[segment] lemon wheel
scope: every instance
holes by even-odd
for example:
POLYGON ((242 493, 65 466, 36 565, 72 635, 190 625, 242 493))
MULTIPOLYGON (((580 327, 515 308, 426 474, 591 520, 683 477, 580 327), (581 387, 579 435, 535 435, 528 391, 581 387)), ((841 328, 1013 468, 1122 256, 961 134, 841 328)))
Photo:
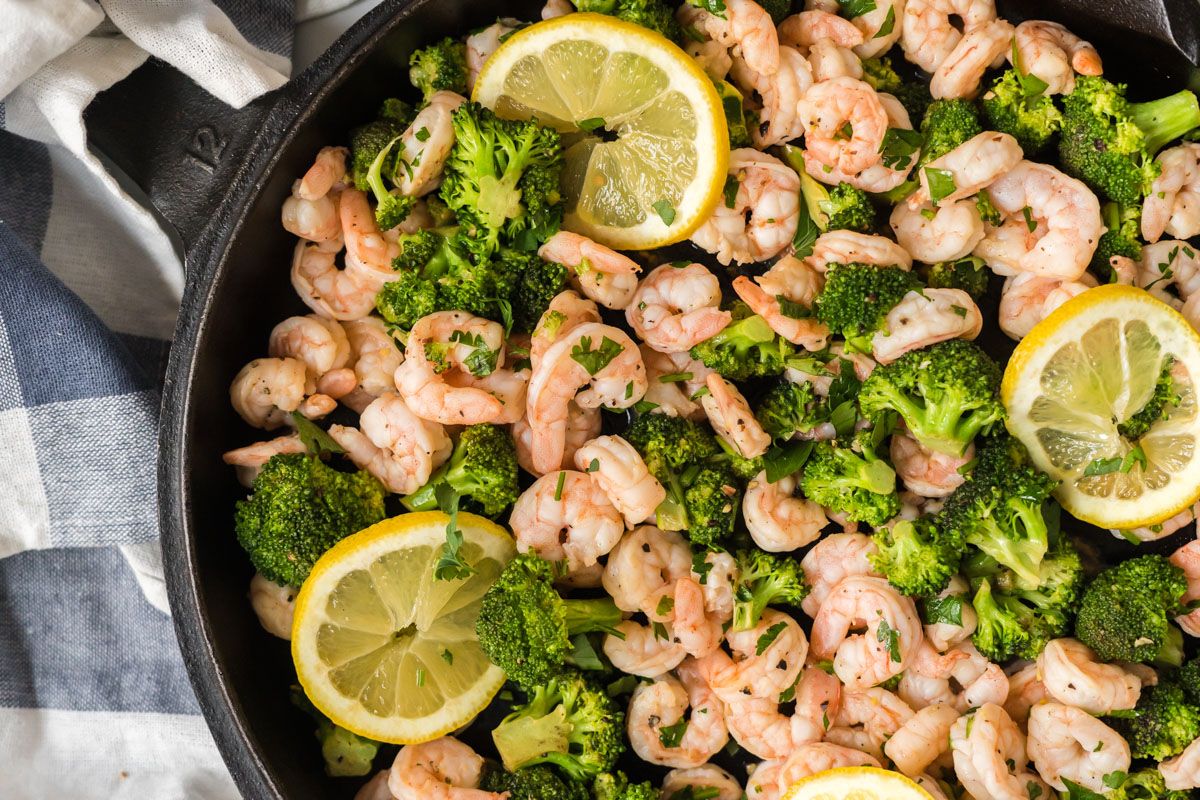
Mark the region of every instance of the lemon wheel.
POLYGON ((827 770, 804 778, 792 785, 783 796, 784 800, 933 800, 932 796, 909 778, 897 772, 874 767, 844 767, 827 770))
POLYGON ((715 85, 688 55, 663 37, 640 26, 600 14, 576 13, 532 25, 510 37, 487 61, 475 84, 474 99, 506 118, 535 118, 564 134, 565 164, 562 184, 566 203, 565 227, 618 249, 651 249, 685 239, 708 218, 722 194, 728 167, 729 148, 725 117, 715 85))
POLYGON ((516 550, 510 536, 492 521, 462 512, 457 517, 464 538, 458 554, 475 572, 464 580, 437 580, 433 573, 446 539, 447 516, 439 511, 401 515, 381 522, 340 542, 319 560, 298 594, 292 638, 292 653, 300 683, 315 706, 342 727, 374 740, 403 744, 432 740, 465 724, 485 708, 506 680, 502 671, 489 662, 476 640, 475 625, 482 596, 516 550))

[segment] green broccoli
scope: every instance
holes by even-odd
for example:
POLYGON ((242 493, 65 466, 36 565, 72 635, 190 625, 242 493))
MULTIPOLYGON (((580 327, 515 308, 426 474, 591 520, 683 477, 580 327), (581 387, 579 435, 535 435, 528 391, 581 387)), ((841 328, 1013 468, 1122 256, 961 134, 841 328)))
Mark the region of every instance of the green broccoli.
POLYGON ((435 471, 424 486, 400 501, 411 511, 431 510, 445 504, 444 498, 439 503, 439 496, 448 492, 469 501, 469 505, 479 508, 485 516, 494 518, 513 503, 520 494, 515 446, 506 429, 492 424, 475 424, 463 430, 449 460, 435 471))
POLYGON ((1168 679, 1151 686, 1143 686, 1136 707, 1130 711, 1115 713, 1104 720, 1129 743, 1131 755, 1135 758, 1149 758, 1160 761, 1176 756, 1200 736, 1200 708, 1188 702, 1182 687, 1177 682, 1168 679))
POLYGON ((968 256, 954 261, 942 262, 928 266, 923 272, 922 276, 929 288, 945 288, 960 289, 966 292, 977 301, 986 295, 991 274, 982 258, 972 256, 968 256))
POLYGON ((1114 283, 1116 279, 1111 263, 1112 256, 1123 256, 1136 262, 1140 260, 1142 252, 1142 243, 1140 239, 1141 205, 1126 206, 1110 201, 1102 207, 1101 212, 1106 231, 1101 235, 1091 261, 1092 270, 1103 279, 1114 283))
POLYGON ((718 334, 694 346, 690 352, 692 356, 729 380, 740 381, 755 377, 777 375, 783 372, 787 358, 793 354, 794 348, 789 342, 774 332, 762 317, 754 314, 744 302, 736 301, 730 307, 732 322, 718 334))
POLYGON ((558 577, 555 565, 529 553, 516 557, 506 565, 495 582, 484 595, 476 625, 480 645, 490 660, 502 669, 511 680, 523 687, 529 688, 543 683, 560 670, 573 648, 570 637, 586 633, 613 630, 623 617, 610 598, 591 600, 564 600, 555 589, 552 582, 558 577))
POLYGON ((526 703, 515 708, 492 733, 494 743, 506 768, 512 770, 539 764, 548 764, 558 767, 572 780, 581 782, 611 770, 624 749, 624 713, 602 688, 593 685, 576 671, 567 669, 533 689, 526 703))
POLYGON ((421 91, 426 103, 437 91, 446 90, 462 95, 467 94, 467 77, 466 48, 463 42, 447 37, 436 43, 411 54, 409 61, 410 70, 409 79, 413 86, 421 91))
POLYGON ((747 123, 744 105, 744 98, 741 92, 728 81, 714 81, 725 115, 731 149, 753 146, 747 123))
POLYGON ((717 459, 728 467, 736 477, 746 481, 753 479, 765 468, 764 457, 760 455, 753 458, 745 458, 734 447, 723 440, 718 438, 718 443, 724 453, 717 459))
POLYGON ((1075 624, 1075 636, 1095 651, 1105 661, 1157 662, 1178 665, 1182 662, 1182 633, 1170 620, 1184 612, 1182 599, 1187 589, 1187 581, 1183 571, 1160 555, 1146 555, 1124 561, 1100 573, 1084 591, 1075 624))
POLYGON ((779 25, 791 12, 792 4, 791 0, 760 0, 759 4, 771 17, 775 25, 779 25))
POLYGON ((805 466, 800 484, 805 496, 823 506, 846 516, 848 520, 865 522, 873 526, 879 526, 899 513, 900 505, 896 489, 896 474, 890 465, 876 455, 870 429, 859 432, 849 444, 826 442, 817 443, 805 466))
POLYGON ((894 95, 904 107, 912 121, 919 123, 924 117, 930 104, 933 100, 928 85, 924 82, 916 80, 906 81, 896 71, 889 56, 862 59, 863 79, 877 91, 894 95))
POLYGON ((391 152, 400 141, 398 136, 387 144, 376 156, 367 171, 366 182, 376 202, 375 221, 380 230, 389 230, 401 224, 410 214, 416 203, 416 198, 402 194, 397 188, 390 188, 385 181, 385 174, 393 184, 397 183, 396 177, 393 171, 398 168, 397 156, 391 152))
POLYGON ((1042 562, 1050 547, 1050 529, 1043 509, 1058 483, 1028 463, 1022 445, 1005 432, 982 444, 977 451, 977 463, 970 477, 948 499, 939 516, 940 524, 1015 573, 1019 588, 1035 590, 1043 584, 1042 562))
POLYGON ((508 793, 508 800, 591 800, 591 796, 585 784, 562 778, 551 768, 544 766, 532 766, 510 772, 491 765, 484 773, 480 782, 479 788, 487 792, 508 793))
POLYGON ((593 800, 660 800, 660 793, 649 780, 641 783, 631 783, 623 772, 617 771, 613 773, 607 773, 597 776, 592 786, 593 800))
POLYGON ((553 298, 567 287, 569 273, 567 267, 541 258, 534 253, 523 253, 511 251, 511 258, 524 257, 527 261, 525 268, 521 270, 512 294, 511 303, 515 331, 532 332, 553 298))
MULTIPOLYGON (((352 131, 350 141, 350 159, 348 172, 357 189, 368 192, 367 174, 376 158, 391 142, 403 133, 415 115, 415 111, 407 102, 394 98, 387 98, 383 103, 375 120, 352 131)), ((388 164, 385 171, 389 173, 394 169, 394 164, 388 164)))
POLYGON ((320 743, 326 774, 331 777, 361 777, 370 773, 381 744, 376 741, 368 739, 336 725, 313 705, 299 685, 292 685, 290 689, 290 699, 293 705, 308 714, 317 724, 314 736, 320 743))
POLYGON ((693 543, 711 549, 719 549, 733 533, 734 526, 739 517, 741 487, 737 476, 731 467, 719 463, 704 466, 687 476, 683 493, 683 505, 687 518, 687 536, 693 543))
POLYGON ((859 263, 829 264, 825 287, 816 300, 816 317, 834 332, 846 337, 848 349, 871 353, 871 336, 884 325, 888 313, 908 292, 921 289, 921 285, 916 276, 897 265, 883 267, 859 263))
POLYGON ((735 601, 732 630, 741 631, 752 629, 758 622, 767 607, 777 604, 796 606, 807 596, 811 588, 807 582, 798 560, 785 555, 772 554, 756 549, 740 550, 736 555, 738 571, 734 589, 735 601))
POLYGON ((1104 796, 1109 800, 1191 800, 1193 796, 1191 792, 1187 790, 1175 791, 1166 789, 1163 776, 1157 769, 1149 767, 1129 774, 1119 786, 1111 792, 1104 796))
POLYGON ((1172 409, 1180 405, 1182 399, 1173 376, 1174 359, 1169 354, 1163 358, 1158 378, 1150 396, 1136 413, 1118 425, 1118 432, 1127 439, 1136 440, 1145 435, 1153 425, 1166 417, 1172 409))
POLYGON ((600 13, 616 17, 652 30, 674 42, 680 38, 680 28, 674 17, 673 9, 661 0, 571 0, 578 11, 600 13))
POLYGON ((1046 149, 1061 128, 1062 115, 1051 97, 1041 92, 1030 94, 1031 87, 1027 88, 1014 69, 1008 69, 996 79, 981 100, 983 115, 991 130, 996 130, 1013 136, 1027 155, 1032 156, 1046 149))
POLYGON ((1078 76, 1073 93, 1065 96, 1059 153, 1062 169, 1112 200, 1127 205, 1139 205, 1162 168, 1154 162, 1154 157, 1163 146, 1200 125, 1200 104, 1193 93, 1185 90, 1157 100, 1143 103, 1130 103, 1125 96, 1126 87, 1098 76, 1078 76))
POLYGON ((667 496, 656 511, 656 522, 659 528, 666 530, 686 530, 689 524, 686 491, 690 480, 707 463, 720 456, 723 452, 715 437, 709 430, 687 419, 652 413, 637 415, 623 436, 641 455, 648 469, 666 489, 667 496))
POLYGON ((236 503, 235 528, 237 537, 258 572, 268 579, 287 586, 300 587, 319 557, 340 540, 383 519, 385 489, 377 479, 364 471, 349 473, 336 470, 313 455, 301 454, 274 455, 264 466, 254 481, 251 496, 236 503))
POLYGON ((790 440, 796 433, 806 433, 829 418, 826 404, 816 396, 812 383, 808 381, 797 383, 785 380, 767 390, 760 399, 754 414, 765 431, 776 441, 790 440))
POLYGON ((976 109, 970 101, 959 99, 939 99, 930 103, 920 126, 920 131, 925 140, 921 151, 916 170, 954 149, 983 131, 976 109))
POLYGON ((534 121, 513 121, 501 119, 488 109, 476 103, 463 103, 451 115, 456 140, 447 159, 440 196, 457 217, 467 236, 467 246, 477 261, 487 260, 504 242, 522 250, 533 250, 558 230, 562 214, 559 179, 563 163, 559 133, 534 121))
POLYGON ((962 453, 980 432, 986 432, 1003 419, 1005 412, 999 398, 1000 368, 981 348, 967 340, 956 339, 939 343, 925 349, 908 352, 890 364, 878 366, 864 382, 859 400, 863 413, 872 419, 892 410, 902 417, 912 436, 924 446, 935 451, 955 455, 962 453))
POLYGON ((1197 656, 1181 666, 1176 674, 1176 678, 1184 690, 1189 703, 1200 706, 1200 656, 1197 656))
POLYGON ((913 521, 899 520, 891 529, 881 528, 873 534, 878 551, 869 557, 872 565, 887 577, 890 583, 905 595, 931 597, 945 589, 952 576, 956 574, 966 545, 956 531, 940 526, 932 518, 923 517, 913 521))
POLYGON ((800 174, 802 197, 811 218, 822 232, 843 229, 864 233, 872 231, 875 226, 875 210, 866 192, 843 182, 831 187, 824 186, 801 169, 800 174))

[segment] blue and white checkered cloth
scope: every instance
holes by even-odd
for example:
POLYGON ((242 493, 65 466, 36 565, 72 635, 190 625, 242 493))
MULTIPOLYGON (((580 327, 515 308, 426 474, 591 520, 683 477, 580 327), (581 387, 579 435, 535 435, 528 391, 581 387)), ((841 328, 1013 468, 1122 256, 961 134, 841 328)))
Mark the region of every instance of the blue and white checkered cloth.
MULTIPOLYGON (((0 0, 0 310, 0 797, 6 800, 232 798, 238 795, 202 720, 182 664, 169 618, 159 555, 155 482, 158 388, 184 282, 180 258, 151 213, 132 198, 87 148, 82 113, 97 93, 123 79, 151 54, 179 68, 219 99, 237 107, 285 82, 290 71, 295 21, 350 5, 350 0, 59 0, 0 0)), ((358 14, 342 13, 337 22, 347 24, 358 14)))

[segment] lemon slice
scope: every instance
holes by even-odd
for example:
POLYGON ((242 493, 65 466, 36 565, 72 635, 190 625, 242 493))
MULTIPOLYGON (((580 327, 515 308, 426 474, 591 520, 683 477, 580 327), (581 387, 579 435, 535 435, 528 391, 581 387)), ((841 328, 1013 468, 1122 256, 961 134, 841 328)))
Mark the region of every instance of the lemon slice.
POLYGON ((827 770, 804 778, 792 785, 784 795, 784 800, 933 800, 932 796, 909 778, 897 772, 874 767, 844 767, 827 770))
POLYGON ((729 144, 725 118, 716 88, 694 60, 665 38, 642 27, 601 14, 574 13, 529 26, 509 38, 486 63, 475 84, 474 99, 505 118, 536 119, 564 133, 565 163, 562 182, 566 208, 564 227, 618 249, 651 249, 685 239, 708 218, 722 194, 728 168, 729 144))
POLYGON ((1009 412, 1008 429, 1028 447, 1035 465, 1062 482, 1056 494, 1065 509, 1081 520, 1109 529, 1130 529, 1162 522, 1195 502, 1200 494, 1200 415, 1197 410, 1194 380, 1200 373, 1200 337, 1181 315, 1139 288, 1110 285, 1089 290, 1064 304, 1034 328, 1013 353, 1002 380, 1002 398, 1009 412), (1177 404, 1167 403, 1163 416, 1135 440, 1122 435, 1117 428, 1144 408, 1153 394, 1165 357, 1173 358, 1177 404))
POLYGON ((475 626, 481 599, 516 549, 506 531, 488 520, 463 512, 457 518, 464 539, 458 554, 475 572, 465 580, 436 580, 433 573, 446 537, 447 516, 440 512, 403 514, 383 521, 338 543, 317 562, 297 597, 291 649, 299 681, 314 705, 340 726, 374 740, 404 744, 432 740, 467 723, 488 705, 505 681, 504 673, 488 661, 476 639, 475 626))

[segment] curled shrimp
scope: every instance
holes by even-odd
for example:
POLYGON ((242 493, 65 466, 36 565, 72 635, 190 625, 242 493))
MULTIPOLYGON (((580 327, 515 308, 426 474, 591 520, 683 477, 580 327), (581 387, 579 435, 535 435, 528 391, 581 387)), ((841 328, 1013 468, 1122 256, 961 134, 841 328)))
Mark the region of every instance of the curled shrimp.
POLYGON ((582 407, 626 408, 641 400, 647 389, 646 370, 636 343, 625 331, 600 323, 584 323, 557 340, 545 353, 530 379, 526 417, 533 431, 531 448, 535 469, 547 472, 563 459, 569 403, 573 400, 582 407))
POLYGON ((923 497, 937 498, 946 497, 965 482, 965 476, 961 470, 974 459, 974 447, 971 443, 961 455, 949 455, 926 448, 905 432, 898 431, 891 437, 890 455, 898 477, 909 490, 923 497))
POLYGON ((812 742, 796 748, 785 760, 779 772, 778 785, 780 793, 800 779, 835 768, 858 766, 880 767, 880 763, 874 756, 856 749, 829 742, 812 742))
POLYGON ((915 712, 894 693, 881 687, 872 687, 864 690, 850 690, 842 692, 839 708, 830 728, 825 735, 825 740, 867 753, 878 759, 883 759, 883 746, 915 712))
POLYGON ((707 35, 746 60, 750 67, 760 74, 770 76, 779 71, 779 40, 775 25, 769 14, 759 5, 751 0, 726 0, 723 16, 706 13, 694 16, 694 21, 707 35))
POLYGON ((1200 737, 1190 744, 1176 757, 1165 760, 1158 765, 1159 772, 1163 775, 1165 789, 1173 791, 1183 791, 1195 788, 1200 788, 1200 737))
POLYGON ((619 635, 606 634, 603 643, 604 653, 615 668, 625 673, 652 679, 664 675, 677 667, 688 655, 683 646, 671 637, 669 628, 660 623, 659 627, 642 625, 629 619, 617 624, 615 629, 619 635))
POLYGON ((833 533, 821 539, 801 558, 801 568, 811 589, 800 606, 811 617, 815 617, 837 585, 844 579, 851 576, 880 576, 871 563, 871 556, 877 553, 877 546, 871 536, 855 533, 833 533))
POLYGON ((467 100, 453 91, 442 90, 433 94, 401 136, 398 153, 404 168, 397 171, 397 189, 406 196, 419 197, 432 191, 440 182, 445 163, 454 144, 455 139, 452 117, 455 110, 467 100))
POLYGON ((301 241, 295 248, 290 276, 293 287, 300 298, 308 307, 321 316, 344 321, 367 317, 374 309, 376 296, 385 281, 367 273, 337 268, 337 253, 324 250, 320 246, 301 241))
POLYGON ((247 488, 251 487, 260 470, 273 456, 283 454, 298 454, 307 452, 307 448, 295 433, 256 443, 225 452, 221 458, 227 464, 235 466, 239 482, 247 488))
POLYGON ((926 622, 924 629, 926 641, 937 650, 943 652, 963 642, 973 634, 977 626, 977 616, 972 605, 965 599, 970 587, 967 581, 960 575, 954 575, 945 588, 936 596, 940 601, 952 597, 959 598, 959 621, 945 620, 926 622))
POLYGON ((982 315, 971 296, 961 289, 929 288, 920 292, 910 291, 887 314, 883 328, 872 337, 872 354, 879 364, 891 363, 907 352, 923 348, 939 342, 960 338, 974 340, 982 330, 982 315))
POLYGON ((494 23, 466 37, 467 86, 468 94, 472 93, 477 79, 485 63, 498 48, 507 35, 527 24, 514 18, 501 18, 494 23))
POLYGON ((758 111, 759 125, 750 130, 751 138, 756 148, 762 149, 798 138, 804 134, 804 124, 798 112, 799 102, 814 83, 813 69, 806 57, 793 47, 781 46, 779 50, 779 67, 774 73, 767 75, 754 70, 746 60, 740 57, 734 58, 729 75, 744 93, 756 95, 761 105, 758 111))
POLYGON ((735 385, 715 373, 707 376, 706 383, 709 393, 701 398, 701 403, 715 432, 728 444, 744 458, 752 459, 765 454, 771 443, 771 438, 762 428, 745 398, 735 385))
POLYGON ((952 704, 961 712, 988 702, 1003 704, 1008 694, 1008 680, 1001 667, 981 655, 970 642, 964 642, 944 653, 939 653, 927 642, 923 642, 918 649, 910 667, 902 676, 898 688, 901 697, 916 709, 938 703, 952 704))
POLYGON ((746 786, 746 797, 750 800, 778 800, 784 795, 779 785, 779 775, 784 763, 784 759, 771 759, 752 764, 748 768, 748 778, 746 786))
POLYGON ((812 255, 806 260, 807 264, 819 273, 826 273, 830 264, 860 263, 881 266, 898 266, 905 270, 911 270, 913 260, 911 255, 897 243, 885 237, 846 230, 837 230, 824 233, 815 241, 812 255))
POLYGON ((1010 668, 1009 681, 1009 694, 1003 705, 1005 711, 1021 728, 1025 728, 1031 710, 1035 705, 1051 699, 1038 675, 1038 667, 1036 663, 1018 664, 1010 668))
POLYGON ((357 382, 352 370, 345 369, 351 357, 351 347, 344 329, 337 321, 325 319, 316 315, 288 317, 273 328, 269 338, 268 352, 270 356, 280 358, 294 358, 305 363, 308 379, 305 391, 309 394, 319 391, 336 399, 350 392, 357 382))
POLYGON ((356 276, 367 285, 373 286, 377 289, 390 280, 395 280, 397 275, 391 264, 400 252, 400 245, 388 237, 378 228, 374 212, 371 208, 365 193, 352 188, 342 191, 339 210, 346 250, 346 271, 356 276))
POLYGON ((715 658, 706 662, 710 684, 722 699, 730 703, 755 697, 777 701, 780 694, 792 687, 800 675, 808 650, 808 641, 803 630, 795 620, 779 611, 768 608, 754 627, 744 631, 727 631, 726 642, 733 655, 732 660, 721 651, 714 653, 715 658), (775 626, 780 625, 765 646, 759 647, 760 639, 775 626))
POLYGON ((720 645, 723 633, 721 620, 708 614, 705 594, 696 579, 689 575, 663 587, 652 598, 651 607, 644 610, 651 622, 670 623, 671 638, 683 647, 688 654, 697 658, 703 658, 714 652, 720 645))
POLYGON ((389 770, 382 770, 358 790, 354 796, 353 800, 396 800, 388 786, 389 770))
POLYGON ((947 704, 934 704, 921 709, 903 723, 883 745, 883 751, 900 772, 914 778, 920 775, 944 753, 949 750, 949 732, 961 714, 954 706, 947 704))
POLYGON ((934 73, 950 56, 965 35, 998 18, 993 0, 907 0, 902 18, 897 18, 897 26, 902 28, 900 43, 907 59, 929 73, 934 73), (961 21, 960 25, 955 25, 955 20, 961 21))
POLYGON ((401 747, 389 773, 388 787, 397 800, 505 800, 507 793, 494 793, 478 789, 485 761, 465 744, 452 737, 446 736, 429 742, 401 747))
MULTIPOLYGON (((727 48, 717 41, 710 39, 699 41, 688 38, 684 46, 685 52, 715 81, 723 81, 729 73, 733 65, 733 59, 727 48)), ((680 6, 680 12, 686 9, 700 11, 691 6, 684 4, 680 6)))
POLYGON ((698 796, 710 797, 714 800, 740 800, 745 795, 741 784, 728 772, 716 765, 706 764, 697 767, 671 770, 664 778, 661 791, 663 798, 670 800, 677 797, 698 796))
POLYGON ((792 15, 781 22, 778 30, 781 43, 799 48, 807 58, 816 83, 840 77, 862 78, 862 64, 853 50, 862 46, 864 41, 863 32, 857 27, 861 17, 851 21, 829 11, 811 9, 792 15))
POLYGON ((404 494, 412 493, 427 483, 433 471, 449 457, 453 446, 441 424, 423 419, 414 413, 399 395, 385 394, 371 402, 361 414, 358 429, 339 425, 330 426, 328 433, 345 451, 354 464, 377 477, 389 491, 404 494))
POLYGON ((304 363, 294 358, 262 358, 250 362, 238 372, 230 386, 230 400, 235 410, 247 424, 269 431, 289 423, 289 414, 299 408, 305 396, 306 370, 304 363))
POLYGON ((877 685, 902 672, 915 656, 923 638, 919 617, 912 599, 901 595, 884 579, 865 576, 849 576, 838 583, 820 607, 812 626, 812 659, 817 660, 832 659, 835 673, 848 689, 859 689, 877 685), (850 632, 865 629, 863 633, 850 632))
POLYGON ((292 193, 284 203, 281 214, 283 227, 291 233, 309 241, 329 245, 334 250, 340 249, 341 229, 338 215, 337 194, 346 172, 345 162, 348 152, 344 147, 324 147, 318 153, 313 164, 293 186, 292 193))
POLYGON ((665 490, 656 478, 650 474, 640 454, 624 439, 614 436, 598 436, 581 447, 574 453, 574 463, 579 470, 588 472, 624 517, 627 526, 631 528, 652 517, 656 508, 666 497, 665 490))
POLYGON ((663 588, 691 574, 691 552, 684 538, 675 531, 664 531, 647 524, 625 534, 609 554, 602 579, 603 586, 620 610, 628 612, 647 612, 652 609, 663 588))
POLYGON ((290 640, 294 617, 295 599, 298 592, 295 588, 275 583, 256 572, 250 583, 249 594, 251 605, 263 629, 281 639, 290 640))
POLYGON ((1054 702, 1035 705, 1029 715, 1027 750, 1038 772, 1051 786, 1061 791, 1068 790, 1064 778, 1095 792, 1105 792, 1108 788, 1104 778, 1112 773, 1127 773, 1131 762, 1130 748, 1124 739, 1108 725, 1082 710, 1054 702))
POLYGON ((1136 263, 1135 284, 1172 307, 1180 308, 1180 299, 1185 301, 1200 291, 1200 254, 1187 242, 1174 239, 1165 239, 1143 246, 1140 259, 1136 263), (1178 298, 1166 290, 1172 286, 1178 294, 1178 298))
POLYGON ((640 349, 647 372, 648 388, 643 400, 652 404, 654 412, 696 420, 705 418, 705 414, 698 402, 692 399, 696 391, 704 385, 710 370, 701 363, 692 359, 688 353, 665 354, 642 345, 640 349))
POLYGON ((540 363, 541 358, 553 343, 579 325, 590 322, 600 322, 601 318, 595 302, 578 294, 573 290, 568 289, 556 295, 540 318, 532 334, 530 348, 530 361, 535 368, 540 363))
POLYGON ((954 98, 973 98, 978 92, 983 75, 993 64, 1001 60, 1010 49, 1014 28, 1006 21, 997 18, 963 34, 962 38, 933 74, 930 85, 930 92, 935 99, 954 98))
POLYGON ((1016 26, 1014 37, 1015 49, 1025 73, 1039 78, 1048 85, 1045 90, 1046 95, 1069 94, 1074 90, 1076 74, 1099 76, 1104 72, 1101 59, 1095 48, 1088 42, 1075 35, 1059 23, 1041 20, 1027 20, 1016 26))
POLYGON ((799 315, 794 311, 784 312, 782 303, 796 304, 810 310, 824 283, 822 274, 807 263, 791 256, 784 256, 766 272, 754 278, 739 276, 733 280, 733 287, 738 296, 757 314, 763 317, 772 330, 792 343, 814 352, 824 349, 829 339, 829 329, 810 315, 799 315))
POLYGON ((535 469, 532 452, 533 432, 525 416, 513 424, 511 431, 516 449, 519 467, 537 477, 560 469, 565 465, 573 463, 574 456, 578 449, 599 435, 602 427, 601 410, 582 408, 572 401, 568 407, 563 458, 549 470, 542 472, 535 469))
MULTIPOLYGON (((1187 580, 1188 588, 1181 601, 1185 604, 1200 599, 1200 540, 1192 540, 1172 553, 1170 557, 1170 562, 1183 571, 1187 580)), ((1200 608, 1176 618, 1176 622, 1188 635, 1200 637, 1200 608)))
POLYGON ((1019 341, 1031 331, 1035 325, 1068 300, 1092 287, 1095 283, 1090 275, 1085 274, 1080 281, 1065 281, 1039 277, 1031 273, 1021 273, 1006 279, 1001 294, 998 318, 1000 329, 1012 339, 1019 341))
POLYGON ((999 252, 975 250, 995 269, 999 266, 1013 272, 1029 272, 1042 277, 1076 281, 1083 275, 1094 252, 1103 229, 1097 197, 1083 183, 1046 164, 1023 161, 987 188, 993 204, 1006 218, 1003 225, 989 233, 981 247, 995 240, 997 230, 1007 230, 1012 237, 999 252))
POLYGON ((350 348, 354 371, 357 381, 357 387, 369 400, 396 390, 394 374, 403 359, 403 355, 382 319, 375 317, 366 318, 344 322, 343 326, 350 348))
POLYGON ((677 768, 700 767, 724 747, 728 740, 723 704, 698 677, 676 679, 664 675, 652 683, 639 686, 631 697, 626 718, 630 746, 641 759, 650 763, 677 768), (682 736, 674 740, 663 731, 684 721, 686 714, 688 720, 682 736))
POLYGON ((985 227, 976 204, 973 199, 965 198, 939 207, 927 206, 915 208, 906 203, 900 203, 895 206, 890 217, 890 225, 900 245, 917 260, 927 263, 937 263, 957 260, 970 254, 985 236, 985 227))
POLYGON ((769 552, 789 552, 805 546, 819 538, 828 521, 824 509, 813 501, 795 496, 797 481, 794 475, 786 476, 772 483, 767 480, 766 472, 760 472, 747 486, 742 503, 743 516, 750 535, 758 547, 769 552))
POLYGON ((1050 696, 1058 702, 1078 708, 1092 714, 1103 715, 1114 711, 1134 708, 1140 696, 1142 683, 1140 678, 1116 665, 1100 663, 1091 649, 1075 639, 1063 638, 1050 641, 1038 658, 1038 676, 1050 696))
POLYGON ((709 551, 704 554, 702 567, 693 560, 691 577, 700 585, 703 594, 706 613, 723 624, 732 618, 734 611, 734 588, 739 575, 739 568, 733 556, 726 552, 709 551))
POLYGON ((951 174, 954 190, 938 199, 936 206, 945 207, 976 195, 1013 169, 1022 162, 1023 153, 1015 138, 1008 134, 992 131, 984 131, 928 163, 919 173, 920 188, 910 196, 907 203, 911 209, 919 209, 930 202, 929 179, 929 170, 941 170, 951 174))
MULTIPOLYGON (((910 158, 898 164, 885 163, 880 155, 873 164, 858 172, 850 172, 829 164, 812 152, 805 150, 803 154, 805 170, 811 178, 832 186, 843 182, 868 192, 883 193, 896 188, 905 182, 919 156, 919 151, 915 151, 910 158)), ((878 100, 886 115, 887 127, 902 130, 912 130, 913 126, 906 110, 895 96, 885 93, 878 93, 878 100)), ((827 81, 824 85, 835 82, 827 81)))
POLYGON ((550 238, 539 248, 538 253, 543 259, 568 267, 571 271, 571 283, 586 297, 610 309, 623 309, 628 306, 638 286, 637 274, 641 268, 635 261, 588 238, 568 231, 560 231, 550 238))
POLYGON ((594 565, 600 557, 610 552, 620 540, 624 527, 621 515, 589 473, 562 470, 544 475, 520 496, 514 505, 509 521, 519 551, 523 553, 533 552, 545 560, 556 561, 565 560, 571 571, 594 565))
POLYGON ((1025 771, 1028 762, 1024 736, 999 705, 987 704, 957 719, 951 728, 950 737, 955 773, 962 784, 973 797, 985 797, 997 800, 1027 800, 1031 797, 1041 796, 1050 797, 1050 790, 1032 773, 1025 771), (1035 794, 1030 787, 1030 781, 1041 791, 1035 794))
POLYGON ((714 336, 730 323, 732 314, 719 308, 721 300, 721 288, 718 278, 700 263, 682 265, 666 264, 655 269, 642 280, 625 310, 626 320, 647 346, 655 350, 668 353, 687 351, 698 343, 714 336))
POLYGON ((797 713, 789 714, 782 712, 777 699, 757 698, 744 698, 728 705, 727 723, 730 734, 738 745, 756 757, 770 759, 784 759, 798 747, 819 740, 823 732, 821 728, 813 726, 811 720, 797 713))
POLYGON ((844 76, 814 85, 804 96, 799 107, 805 130, 806 154, 826 166, 844 173, 857 174, 881 161, 880 148, 889 125, 888 115, 878 95, 868 83, 844 76))
POLYGON ((1143 203, 1141 227, 1143 237, 1150 242, 1157 242, 1165 233, 1179 239, 1186 239, 1200 234, 1200 144, 1186 143, 1165 150, 1157 156, 1156 161, 1161 169, 1143 203))
POLYGON ((758 262, 774 257, 790 245, 799 221, 799 176, 779 159, 749 148, 739 148, 730 153, 729 174, 739 185, 732 207, 724 203, 718 204, 711 217, 692 234, 691 242, 714 255, 721 264, 758 262))

